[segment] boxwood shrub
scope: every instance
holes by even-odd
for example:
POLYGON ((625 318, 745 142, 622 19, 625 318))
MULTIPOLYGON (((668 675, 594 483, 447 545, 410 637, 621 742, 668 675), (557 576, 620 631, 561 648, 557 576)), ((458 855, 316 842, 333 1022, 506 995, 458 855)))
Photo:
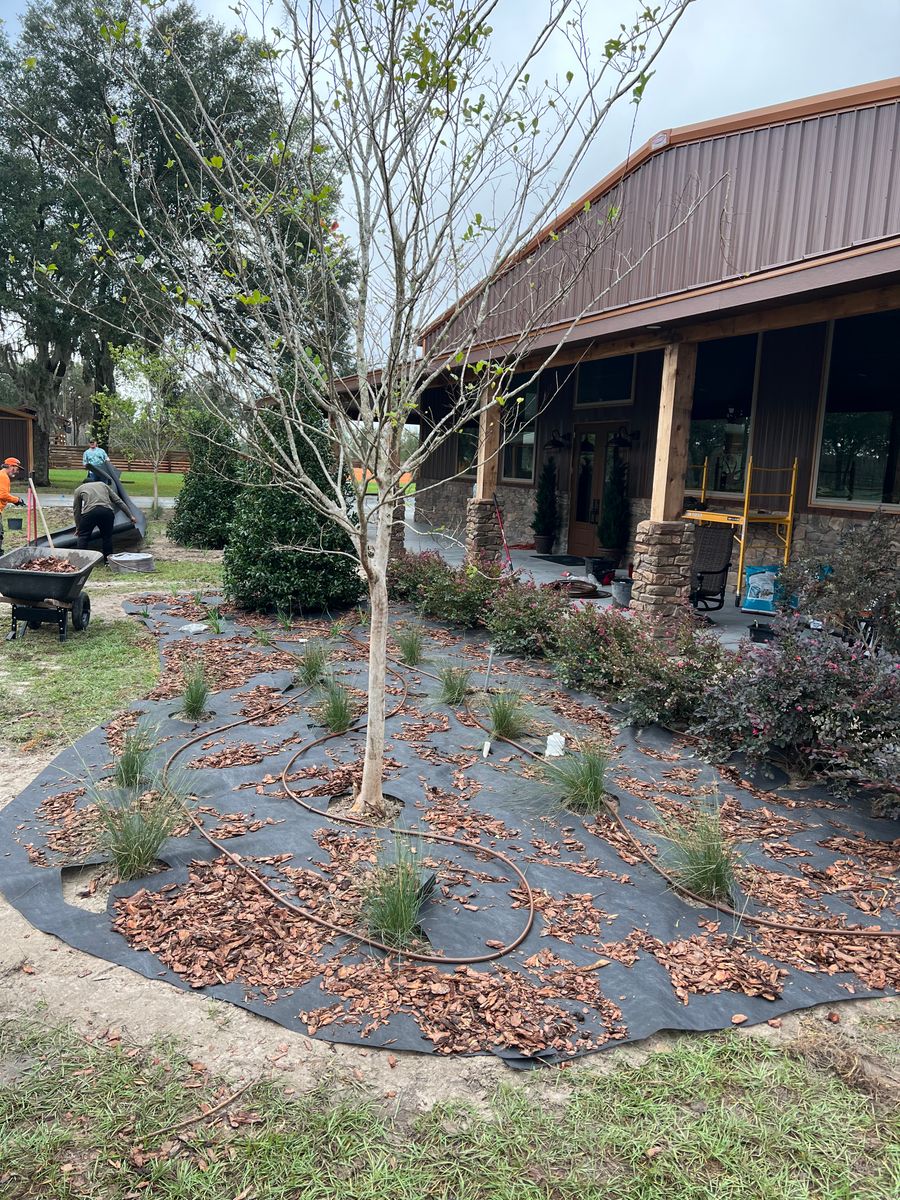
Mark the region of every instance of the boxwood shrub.
MULTIPOLYGON (((349 539, 337 526, 323 519, 302 497, 279 486, 265 465, 253 460, 246 463, 243 479, 246 486, 233 521, 224 555, 223 583, 226 594, 243 608, 263 611, 272 610, 292 614, 343 608, 358 602, 364 589, 349 539)), ((321 476, 321 467, 311 449, 296 439, 304 469, 312 479, 321 476)), ((327 456, 330 450, 323 437, 320 454, 327 456)), ((311 414, 306 427, 313 427, 316 418, 311 414)), ((276 437, 283 435, 275 424, 276 437)))
POLYGON ((240 492, 238 455, 235 441, 230 429, 210 415, 198 414, 192 422, 192 429, 187 438, 190 466, 175 504, 173 517, 167 527, 168 538, 183 546, 202 549, 220 549, 225 546, 240 492))

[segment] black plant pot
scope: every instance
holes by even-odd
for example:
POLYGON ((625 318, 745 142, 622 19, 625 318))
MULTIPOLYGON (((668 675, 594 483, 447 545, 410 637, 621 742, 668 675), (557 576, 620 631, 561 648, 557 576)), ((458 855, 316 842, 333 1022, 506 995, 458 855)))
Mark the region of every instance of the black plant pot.
POLYGON ((548 555, 552 553, 553 545, 555 539, 553 535, 545 535, 535 534, 535 553, 541 555, 548 555))
POLYGON ((750 626, 750 638, 752 643, 762 644, 767 643, 775 639, 776 635, 776 631, 771 624, 754 621, 750 626))

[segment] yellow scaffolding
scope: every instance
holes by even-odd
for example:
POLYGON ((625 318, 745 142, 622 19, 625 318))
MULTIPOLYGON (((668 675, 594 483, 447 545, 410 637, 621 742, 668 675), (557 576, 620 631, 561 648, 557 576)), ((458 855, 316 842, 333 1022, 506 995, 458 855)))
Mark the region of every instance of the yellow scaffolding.
MULTIPOLYGON (((744 567, 749 536, 754 526, 765 525, 773 526, 777 540, 783 545, 783 565, 787 565, 790 557, 795 511, 798 462, 796 456, 791 467, 757 467, 750 456, 747 463, 742 509, 739 513, 712 509, 690 509, 683 512, 684 519, 703 524, 723 524, 732 526, 739 544, 739 558, 735 604, 739 605, 744 581, 744 567), (789 490, 780 492, 757 491, 754 482, 756 474, 767 476, 778 473, 790 476, 789 490), (759 505, 760 500, 787 502, 781 505, 759 505)), ((708 473, 708 459, 704 460, 701 490, 701 505, 706 503, 708 473)))

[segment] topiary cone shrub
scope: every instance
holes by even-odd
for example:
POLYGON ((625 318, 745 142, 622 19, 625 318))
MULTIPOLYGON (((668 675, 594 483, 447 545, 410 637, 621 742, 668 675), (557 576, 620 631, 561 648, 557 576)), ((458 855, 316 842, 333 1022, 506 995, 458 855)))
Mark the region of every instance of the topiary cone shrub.
MULTIPOLYGON (((319 514, 301 497, 276 485, 269 469, 255 461, 247 461, 241 476, 244 486, 229 534, 223 561, 223 584, 226 595, 243 608, 292 614, 343 608, 357 603, 363 592, 363 584, 353 557, 353 550, 347 535, 319 514)), ((307 476, 325 485, 322 469, 311 449, 298 438, 295 444, 307 476)), ((326 462, 331 452, 324 438, 319 451, 326 462)), ((284 438, 284 431, 273 425, 274 436, 284 438)), ((315 417, 308 417, 307 428, 314 423, 315 417)))
POLYGON ((238 480, 239 466, 236 444, 230 430, 211 416, 197 415, 187 439, 187 445, 191 464, 176 502, 173 517, 167 528, 167 537, 183 546, 202 549, 222 549, 226 543, 240 488, 238 480))

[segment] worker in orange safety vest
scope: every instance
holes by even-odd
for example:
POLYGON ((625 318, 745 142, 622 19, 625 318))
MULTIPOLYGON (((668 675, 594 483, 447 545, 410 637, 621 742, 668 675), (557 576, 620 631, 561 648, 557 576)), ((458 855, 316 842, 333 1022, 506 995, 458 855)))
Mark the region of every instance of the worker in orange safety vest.
MULTIPOLYGON (((0 515, 8 504, 20 506, 25 504, 25 499, 12 493, 10 485, 22 467, 21 461, 14 457, 7 457, 0 468, 0 515)), ((3 553, 3 539, 4 527, 0 519, 0 553, 3 553)))

